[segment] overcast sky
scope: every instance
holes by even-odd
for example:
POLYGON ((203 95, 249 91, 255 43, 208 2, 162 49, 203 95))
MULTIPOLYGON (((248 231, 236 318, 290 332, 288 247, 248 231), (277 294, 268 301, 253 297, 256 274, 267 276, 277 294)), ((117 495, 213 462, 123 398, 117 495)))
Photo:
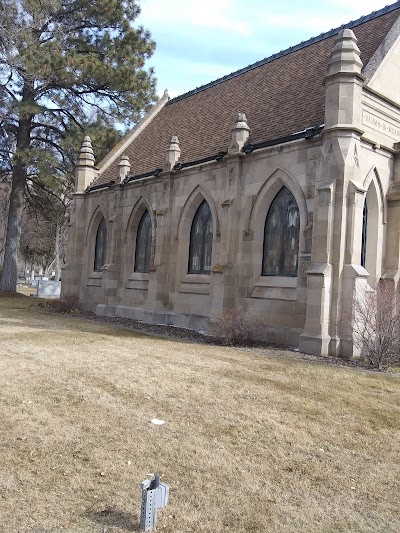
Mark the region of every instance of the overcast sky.
POLYGON ((168 89, 170 96, 176 96, 246 66, 281 50, 379 9, 395 2, 388 0, 311 0, 305 1, 281 0, 140 0, 142 12, 137 22, 150 31, 157 44, 157 48, 148 65, 154 67, 158 81, 157 92, 161 95, 164 89, 168 89))

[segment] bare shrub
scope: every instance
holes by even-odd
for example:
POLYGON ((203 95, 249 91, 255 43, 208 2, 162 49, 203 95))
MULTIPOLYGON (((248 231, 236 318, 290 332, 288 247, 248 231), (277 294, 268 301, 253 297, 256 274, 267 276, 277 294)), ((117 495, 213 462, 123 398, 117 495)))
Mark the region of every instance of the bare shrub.
POLYGON ((64 313, 74 313, 79 311, 80 309, 79 299, 77 295, 68 294, 58 299, 52 300, 49 305, 53 309, 57 312, 64 313))
POLYGON ((265 326, 265 324, 260 317, 252 313, 243 311, 233 310, 226 312, 215 319, 215 320, 212 324, 212 333, 226 345, 244 345, 253 344, 258 338, 265 326))
POLYGON ((347 338, 352 338, 354 344, 359 350, 362 357, 374 368, 381 370, 387 369, 394 364, 400 362, 400 293, 391 284, 381 281, 374 288, 370 287, 366 290, 359 289, 356 294, 350 310, 346 308, 342 314, 341 328, 343 332, 347 332, 347 338))

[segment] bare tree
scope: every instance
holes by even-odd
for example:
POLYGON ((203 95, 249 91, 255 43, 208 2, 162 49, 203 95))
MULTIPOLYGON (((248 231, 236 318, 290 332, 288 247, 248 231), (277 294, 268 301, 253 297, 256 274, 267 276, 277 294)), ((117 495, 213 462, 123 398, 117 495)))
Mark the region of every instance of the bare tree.
POLYGON ((353 302, 344 305, 342 312, 341 329, 342 336, 353 341, 354 346, 358 348, 362 357, 366 359, 371 366, 379 370, 384 370, 395 364, 400 362, 400 292, 392 284, 382 280, 374 287, 368 287, 366 291, 360 287, 356 292, 353 302))
POLYGON ((22 221, 22 227, 19 256, 34 267, 34 265, 42 268, 44 275, 49 276, 49 271, 53 266, 55 262, 55 243, 57 227, 57 222, 54 218, 46 219, 41 212, 34 211, 27 207, 24 211, 22 221))
POLYGON ((212 323, 212 333, 226 345, 250 345, 258 340, 266 325, 263 319, 252 313, 247 311, 233 310, 229 310, 217 317, 212 323))

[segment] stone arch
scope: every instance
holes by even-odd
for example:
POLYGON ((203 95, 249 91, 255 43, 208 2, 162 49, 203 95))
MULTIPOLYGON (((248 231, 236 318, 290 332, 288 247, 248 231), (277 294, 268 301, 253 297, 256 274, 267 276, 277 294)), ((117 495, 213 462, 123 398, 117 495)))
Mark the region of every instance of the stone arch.
POLYGON ((211 274, 211 268, 212 248, 214 238, 212 214, 208 203, 203 199, 193 218, 191 227, 189 245, 188 273, 193 274, 211 274))
POLYGON ((381 179, 377 170, 375 166, 373 166, 366 176, 364 180, 363 186, 366 191, 368 191, 372 183, 373 183, 376 191, 379 209, 382 219, 382 223, 385 224, 387 220, 385 196, 383 192, 383 188, 381 179))
POLYGON ((263 249, 262 276, 297 277, 298 271, 300 224, 300 215, 296 200, 287 187, 282 187, 276 195, 269 208, 265 219, 263 249))
POLYGON ((366 191, 365 200, 368 210, 368 214, 366 232, 366 258, 365 267, 371 278, 372 282, 376 281, 381 275, 383 251, 383 226, 385 222, 385 203, 383 195, 383 190, 379 175, 375 167, 373 167, 364 180, 364 187, 366 191))
POLYGON ((105 208, 100 204, 98 204, 93 213, 89 223, 87 227, 85 238, 85 246, 87 246, 90 241, 89 239, 91 238, 95 227, 96 231, 99 223, 100 223, 101 217, 104 217, 107 225, 107 231, 109 228, 108 221, 108 217, 107 217, 105 208))
POLYGON ((201 203, 206 200, 211 210, 213 222, 213 231, 215 236, 220 236, 220 227, 218 214, 213 197, 205 188, 199 185, 191 193, 188 197, 181 211, 178 223, 176 237, 177 239, 184 234, 189 234, 193 218, 201 203))
POLYGON ((273 201, 280 190, 285 187, 291 192, 298 206, 300 217, 300 225, 299 248, 300 253, 305 249, 305 230, 308 224, 308 213, 305 196, 300 186, 294 178, 288 173, 282 169, 278 168, 270 175, 260 189, 255 199, 250 212, 247 227, 247 232, 254 234, 254 241, 263 241, 264 228, 266 216, 273 201))
POLYGON ((147 210, 150 216, 152 237, 151 240, 150 265, 154 260, 156 241, 156 228, 157 226, 155 214, 149 201, 145 196, 141 196, 134 205, 129 216, 125 229, 124 236, 124 242, 127 246, 125 260, 126 273, 128 274, 134 271, 136 247, 136 238, 139 225, 141 219, 146 210, 147 210))
MULTIPOLYGON (((219 220, 214 200, 210 192, 205 189, 201 186, 196 186, 188 197, 181 211, 180 216, 178 221, 176 237, 178 243, 177 252, 177 274, 182 278, 188 274, 190 238, 192 224, 195 215, 202 202, 206 201, 210 208, 212 219, 213 234, 212 257, 212 264, 215 264, 215 258, 217 253, 216 238, 220 233, 219 220)), ((196 276, 199 274, 190 274, 190 276, 196 276)), ((205 276, 209 278, 211 276, 205 276)))
POLYGON ((135 204, 132 209, 130 214, 125 228, 124 237, 124 242, 127 243, 129 234, 133 231, 136 233, 136 229, 139 222, 144 212, 148 210, 150 216, 152 229, 153 239, 155 239, 156 225, 156 219, 155 214, 148 199, 144 196, 141 196, 135 204))
POLYGON ((87 267, 90 273, 93 271, 95 247, 96 243, 96 234, 101 220, 104 219, 107 228, 107 232, 106 255, 105 253, 106 260, 109 260, 111 252, 112 241, 111 237, 110 226, 108 218, 106 215, 106 211, 102 205, 99 203, 94 211, 88 226, 85 239, 85 244, 88 248, 87 259, 87 267))

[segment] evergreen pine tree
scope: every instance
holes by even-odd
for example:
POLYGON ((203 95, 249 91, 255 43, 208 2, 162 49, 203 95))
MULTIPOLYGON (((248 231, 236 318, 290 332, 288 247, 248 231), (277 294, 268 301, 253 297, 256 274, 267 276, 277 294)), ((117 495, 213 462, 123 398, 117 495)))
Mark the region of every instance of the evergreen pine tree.
POLYGON ((0 284, 0 290, 15 291, 17 279, 17 261, 20 241, 22 213, 30 184, 42 185, 51 194, 53 187, 57 188, 57 180, 63 177, 70 157, 71 139, 89 123, 109 126, 116 122, 126 125, 136 123, 154 100, 155 82, 152 71, 144 68, 145 61, 153 52, 155 45, 149 33, 141 27, 135 28, 133 23, 140 11, 137 0, 12 0, 0 0, 0 174, 12 176, 11 190, 3 268, 0 284))

